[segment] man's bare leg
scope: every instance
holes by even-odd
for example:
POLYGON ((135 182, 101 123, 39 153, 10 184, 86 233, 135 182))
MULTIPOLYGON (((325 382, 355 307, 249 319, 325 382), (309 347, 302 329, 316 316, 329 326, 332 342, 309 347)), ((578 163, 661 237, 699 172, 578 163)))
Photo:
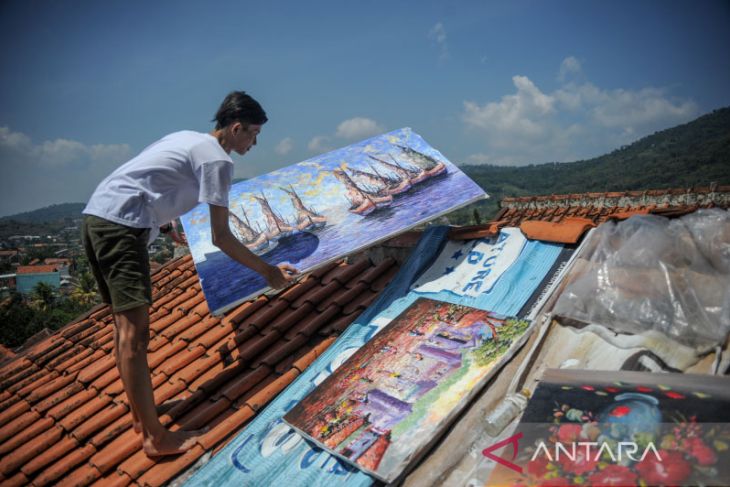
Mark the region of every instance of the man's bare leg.
POLYGON ((149 317, 147 306, 142 306, 114 314, 117 331, 115 347, 115 354, 121 379, 128 398, 133 417, 133 421, 141 426, 143 437, 143 448, 147 454, 153 456, 179 454, 191 448, 200 435, 201 431, 169 431, 159 422, 157 410, 155 406, 149 367, 147 360, 147 348, 149 340, 149 317))

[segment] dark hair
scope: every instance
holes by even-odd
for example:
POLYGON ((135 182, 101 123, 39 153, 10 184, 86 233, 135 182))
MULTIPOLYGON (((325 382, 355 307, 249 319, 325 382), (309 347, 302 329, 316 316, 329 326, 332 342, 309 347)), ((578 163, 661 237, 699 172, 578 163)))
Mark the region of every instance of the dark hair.
POLYGON ((265 112, 259 103, 254 99, 243 91, 233 91, 227 95, 221 104, 213 120, 217 123, 215 129, 221 129, 233 123, 238 122, 249 124, 263 125, 268 119, 265 112))

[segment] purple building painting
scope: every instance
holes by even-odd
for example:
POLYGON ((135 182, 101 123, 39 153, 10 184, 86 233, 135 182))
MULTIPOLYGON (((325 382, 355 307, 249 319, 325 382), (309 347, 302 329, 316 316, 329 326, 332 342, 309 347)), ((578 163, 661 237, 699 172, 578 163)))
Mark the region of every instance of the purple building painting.
POLYGON ((298 405, 285 416, 285 421, 325 448, 382 480, 389 481, 403 468, 401 456, 412 457, 404 453, 403 444, 426 441, 434 432, 433 416, 441 414, 439 409, 454 401, 443 399, 466 396, 473 386, 473 380, 491 367, 481 357, 498 349, 497 345, 508 348, 515 334, 509 332, 512 320, 492 313, 463 306, 423 299, 419 299, 389 324, 298 405))

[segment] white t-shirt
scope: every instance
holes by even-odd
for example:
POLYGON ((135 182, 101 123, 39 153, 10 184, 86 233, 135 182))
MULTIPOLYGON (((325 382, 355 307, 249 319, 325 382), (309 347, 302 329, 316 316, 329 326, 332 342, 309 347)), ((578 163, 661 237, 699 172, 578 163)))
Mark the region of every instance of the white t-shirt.
POLYGON ((219 206, 228 206, 228 195, 233 174, 233 162, 213 135, 191 131, 179 131, 166 136, 146 148, 137 156, 118 168, 98 185, 83 212, 134 228, 150 228, 150 242, 156 238, 159 226, 171 221, 195 207, 199 203, 207 203, 219 206))

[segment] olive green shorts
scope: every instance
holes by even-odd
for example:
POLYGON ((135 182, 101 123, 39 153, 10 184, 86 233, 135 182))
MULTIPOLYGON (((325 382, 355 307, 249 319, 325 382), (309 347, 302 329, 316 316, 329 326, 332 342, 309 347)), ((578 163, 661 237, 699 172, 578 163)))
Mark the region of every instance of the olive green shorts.
POLYGON ((103 301, 111 305, 113 312, 119 312, 145 305, 149 306, 152 302, 149 258, 147 246, 150 229, 133 228, 90 215, 84 215, 82 227, 82 240, 90 266, 99 288, 103 301))

